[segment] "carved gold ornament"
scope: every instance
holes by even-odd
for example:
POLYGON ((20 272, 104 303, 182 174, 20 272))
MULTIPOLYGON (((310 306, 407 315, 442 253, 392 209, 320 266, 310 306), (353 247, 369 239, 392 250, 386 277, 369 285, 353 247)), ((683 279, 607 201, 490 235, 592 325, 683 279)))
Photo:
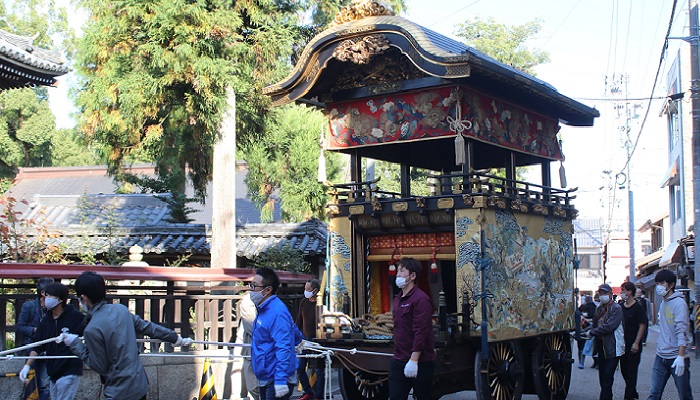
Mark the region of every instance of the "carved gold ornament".
POLYGON ((395 203, 392 203, 392 211, 395 212, 404 212, 408 210, 408 203, 406 202, 399 202, 395 203))
POLYGON ((454 208, 454 199, 452 198, 439 198, 437 202, 437 207, 440 209, 449 209, 454 208))
POLYGON ((566 216, 566 212, 562 206, 555 206, 553 210, 553 214, 558 217, 565 218, 566 216))
POLYGON ((365 211, 364 205, 354 205, 349 207, 349 214, 354 215, 359 215, 364 213, 364 209, 365 211))
POLYGON ((506 207, 506 200, 497 196, 490 196, 488 199, 488 205, 493 207, 494 206, 495 206, 501 209, 505 209, 506 207))
POLYGON ((376 1, 368 0, 353 0, 350 5, 342 7, 335 17, 333 22, 328 27, 333 27, 337 25, 352 21, 359 20, 366 17, 381 16, 394 16, 395 14, 392 10, 376 1))
POLYGON ((533 211, 540 214, 544 215, 548 215, 549 214, 549 210, 548 207, 545 206, 540 204, 537 204, 533 206, 533 211))
POLYGON ((463 200, 465 204, 465 205, 469 206, 473 205, 475 201, 473 196, 469 194, 463 194, 463 200))
POLYGON ((380 54, 390 48, 388 39, 381 33, 376 35, 370 35, 358 38, 347 39, 340 43, 333 53, 333 57, 340 61, 344 62, 349 61, 355 64, 367 64, 373 55, 380 54))
POLYGON ((382 205, 378 198, 373 196, 371 200, 372 208, 373 206, 373 211, 382 211, 382 205))

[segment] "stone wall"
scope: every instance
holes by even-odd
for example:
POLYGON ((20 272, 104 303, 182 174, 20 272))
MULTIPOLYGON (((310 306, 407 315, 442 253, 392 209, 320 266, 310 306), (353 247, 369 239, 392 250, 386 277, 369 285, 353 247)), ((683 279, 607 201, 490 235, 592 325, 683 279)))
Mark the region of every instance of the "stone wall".
MULTIPOLYGON (((204 357, 188 357, 181 353, 172 353, 167 355, 142 355, 141 359, 150 382, 148 400, 185 400, 198 399, 203 372, 204 357)), ((226 358, 216 358, 230 354, 225 350, 213 350, 193 352, 199 356, 210 356, 217 397, 221 399, 231 398, 231 362, 226 358)), ((101 390, 101 383, 98 375, 86 367, 80 382, 80 387, 75 400, 95 400, 100 398, 101 390)), ((5 377, 0 379, 0 399, 16 399, 20 396, 23 386, 18 377, 5 377)), ((8 373, 19 373, 25 361, 8 359, 0 362, 0 375, 8 373)))

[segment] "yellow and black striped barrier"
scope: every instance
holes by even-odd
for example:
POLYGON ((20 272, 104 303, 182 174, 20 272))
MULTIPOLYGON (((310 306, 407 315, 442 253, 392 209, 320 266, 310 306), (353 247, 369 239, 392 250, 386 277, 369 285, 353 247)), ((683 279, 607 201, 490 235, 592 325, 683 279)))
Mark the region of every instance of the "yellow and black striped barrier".
POLYGON ((199 400, 217 400, 217 394, 216 396, 214 377, 212 371, 210 358, 205 358, 201 383, 201 386, 199 394, 199 400))

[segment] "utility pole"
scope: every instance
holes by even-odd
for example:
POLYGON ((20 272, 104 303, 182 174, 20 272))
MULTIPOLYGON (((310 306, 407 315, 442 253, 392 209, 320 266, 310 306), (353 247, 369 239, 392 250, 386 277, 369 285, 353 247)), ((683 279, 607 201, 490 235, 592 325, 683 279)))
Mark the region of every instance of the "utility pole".
MULTIPOLYGON (((635 236, 634 213, 634 201, 631 178, 631 163, 632 147, 631 128, 633 113, 636 117, 636 104, 631 106, 628 97, 628 85, 629 77, 625 74, 621 74, 617 79, 614 74, 610 81, 611 86, 610 91, 611 94, 624 94, 624 106, 620 104, 614 106, 617 113, 617 118, 624 118, 624 124, 618 127, 623 139, 627 154, 627 165, 626 172, 620 172, 615 177, 615 182, 620 189, 626 186, 628 194, 628 232, 629 254, 629 282, 635 283, 635 236)), ((606 78, 606 86, 608 82, 606 78)))
MULTIPOLYGON (((698 238, 700 238, 700 61, 698 53, 699 28, 698 25, 698 11, 697 0, 689 0, 689 38, 691 58, 691 93, 692 115, 692 151, 693 173, 693 199, 694 221, 694 243, 697 249, 698 238)), ((700 311, 700 257, 698 257, 696 249, 694 261, 694 284, 696 303, 695 310, 696 316, 700 311)), ((695 328, 695 332, 696 344, 700 338, 700 328, 696 323, 695 328)), ((700 352, 696 351, 696 359, 700 352)))

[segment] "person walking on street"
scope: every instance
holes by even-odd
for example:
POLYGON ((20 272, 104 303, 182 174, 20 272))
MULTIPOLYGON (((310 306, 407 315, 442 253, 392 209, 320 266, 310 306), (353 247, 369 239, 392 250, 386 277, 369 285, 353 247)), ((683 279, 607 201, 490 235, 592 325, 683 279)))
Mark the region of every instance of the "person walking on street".
MULTIPOLYGON (((246 392, 255 400, 260 399, 258 381, 253 372, 250 357, 251 352, 250 347, 236 346, 233 351, 236 358, 233 365, 233 373, 239 374, 239 379, 235 379, 232 391, 234 396, 238 396, 246 392)), ((237 310, 240 321, 236 335, 236 343, 243 344, 250 344, 252 341, 252 330, 254 321, 257 315, 256 307, 250 298, 249 292, 246 292, 241 299, 238 304, 237 310)))
POLYGON ((652 378, 648 400, 660 400, 669 377, 673 376, 680 400, 692 400, 693 396, 690 384, 691 380, 690 373, 690 359, 686 354, 686 349, 689 344, 688 326, 689 320, 688 308, 682 293, 675 292, 676 276, 671 270, 661 270, 655 275, 656 293, 663 298, 659 308, 659 334, 657 338, 657 346, 656 355, 652 371, 652 378))
POLYGON ((614 376, 619 357, 624 353, 624 339, 622 333, 622 322, 623 316, 621 306, 612 300, 612 288, 607 284, 601 284, 597 291, 600 300, 600 304, 595 313, 593 320, 593 328, 589 331, 589 335, 594 337, 594 352, 598 355, 597 359, 599 374, 599 381, 601 390, 599 400, 613 400, 612 388, 614 380, 614 376))
MULTIPOLYGON (((295 322, 298 328, 301 330, 303 339, 308 340, 316 339, 317 322, 316 305, 316 298, 321 286, 320 281, 316 279, 311 279, 305 283, 304 296, 299 305, 299 310, 295 322)), ((312 368, 316 373, 316 381, 312 388, 306 369, 309 364, 315 367, 317 363, 317 359, 300 358, 298 364, 297 375, 303 390, 303 394, 299 400, 305 400, 320 399, 324 398, 325 386, 325 368, 312 368)), ((309 354, 305 351, 304 354, 309 354)))
MULTIPOLYGON (((37 341, 58 337, 64 330, 82 335, 84 315, 68 303, 69 288, 61 283, 53 282, 44 288, 45 300, 45 306, 49 312, 41 320, 36 332, 37 341)), ((50 381, 50 400, 72 400, 76 395, 83 370, 83 364, 81 360, 73 358, 46 359, 46 368, 50 381)), ((43 352, 48 356, 73 356, 70 350, 63 342, 49 342, 31 350, 30 356, 36 356, 43 352)), ((28 373, 32 365, 38 360, 28 359, 19 374, 21 381, 26 381, 28 373)))
POLYGON ((302 342, 301 333, 294 323, 287 307, 277 295, 280 282, 276 272, 268 267, 258 268, 250 286, 250 298, 259 311, 253 325, 251 352, 253 371, 258 379, 260 396, 260 400, 289 399, 296 383, 297 358, 295 352, 295 346, 302 342))
MULTIPOLYGON (((17 322, 16 330, 23 334, 23 345, 27 345, 37 341, 37 328, 46 311, 44 304, 44 290, 50 283, 54 282, 54 278, 42 277, 37 280, 37 298, 23 303, 17 322)), ((38 400, 50 400, 50 395, 49 388, 50 384, 50 380, 46 370, 46 364, 45 360, 35 360, 33 365, 39 396, 38 400)), ((29 355, 28 351, 25 355, 29 355)))
POLYGON ((431 399, 436 356, 434 349, 434 339, 432 327, 433 306, 429 296, 416 285, 422 269, 420 262, 412 258, 402 258, 399 263, 396 273, 396 285, 401 289, 394 298, 392 305, 394 328, 394 353, 390 362, 389 381, 389 394, 391 400, 406 400, 412 387, 415 400, 427 400, 431 399))
POLYGON ((653 308, 649 299, 645 297, 641 288, 637 288, 635 293, 635 297, 638 302, 643 306, 647 316, 648 325, 643 338, 643 345, 646 345, 649 330, 648 328, 654 323, 653 316, 653 308))
POLYGON ((148 378, 139 356, 137 333, 172 343, 176 346, 191 346, 192 340, 188 338, 183 338, 174 331, 131 314, 125 305, 106 303, 106 284, 101 275, 88 271, 81 274, 75 281, 75 290, 81 302, 81 308, 87 308, 86 323, 83 334, 85 341, 77 340, 79 335, 72 333, 62 333, 63 341, 88 367, 100 375, 104 386, 103 395, 105 400, 146 400, 148 389, 148 378))
MULTIPOLYGON (((590 329, 592 320, 595 313, 596 307, 592 297, 593 296, 587 295, 584 298, 584 303, 578 307, 581 315, 581 330, 584 332, 590 329)), ((579 361, 578 368, 583 370, 585 363, 585 358, 587 354, 586 345, 591 346, 592 339, 586 339, 582 337, 582 339, 578 341, 579 353, 579 361)))
POLYGON ((626 384, 624 398, 626 400, 637 400, 639 396, 636 389, 638 373, 638 367, 641 359, 642 347, 642 341, 647 328, 648 323, 646 312, 640 302, 635 300, 634 296, 636 289, 633 283, 627 281, 622 284, 620 296, 624 302, 622 303, 625 352, 620 358, 620 369, 626 384))

